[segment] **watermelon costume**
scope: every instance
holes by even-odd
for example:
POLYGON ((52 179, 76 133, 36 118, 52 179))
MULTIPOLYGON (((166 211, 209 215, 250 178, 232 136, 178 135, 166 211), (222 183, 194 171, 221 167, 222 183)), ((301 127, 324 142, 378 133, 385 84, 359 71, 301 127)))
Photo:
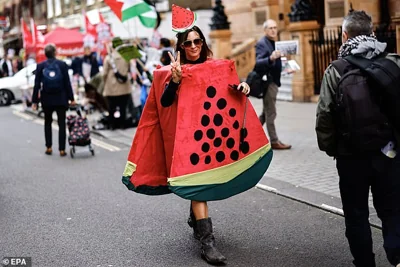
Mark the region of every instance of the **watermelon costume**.
POLYGON ((122 181, 129 189, 139 193, 151 195, 158 195, 172 192, 185 199, 201 201, 221 200, 245 191, 255 186, 264 175, 272 159, 272 152, 270 145, 257 116, 249 100, 243 93, 229 88, 230 84, 239 84, 234 62, 229 60, 208 60, 204 63, 192 65, 188 64, 182 66, 182 80, 177 93, 177 97, 171 107, 162 107, 160 101, 165 85, 171 80, 171 71, 169 66, 154 71, 154 80, 129 154, 122 181))

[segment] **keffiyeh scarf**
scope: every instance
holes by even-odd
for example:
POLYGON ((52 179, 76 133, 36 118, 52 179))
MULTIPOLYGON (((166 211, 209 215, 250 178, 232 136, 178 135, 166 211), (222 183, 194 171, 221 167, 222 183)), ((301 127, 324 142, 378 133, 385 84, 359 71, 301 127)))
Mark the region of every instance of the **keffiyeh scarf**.
POLYGON ((364 57, 369 59, 374 57, 380 54, 385 51, 387 44, 378 41, 375 36, 360 35, 349 39, 341 46, 339 51, 338 58, 347 57, 345 56, 360 54, 364 57))

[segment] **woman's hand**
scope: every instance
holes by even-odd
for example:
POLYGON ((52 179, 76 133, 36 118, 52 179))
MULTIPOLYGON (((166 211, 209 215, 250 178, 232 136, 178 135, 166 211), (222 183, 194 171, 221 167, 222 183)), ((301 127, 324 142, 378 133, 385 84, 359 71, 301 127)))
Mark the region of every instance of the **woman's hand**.
POLYGON ((176 61, 170 51, 168 54, 171 60, 171 64, 172 79, 174 83, 180 83, 180 82, 182 78, 182 71, 180 63, 180 53, 178 50, 176 61))
POLYGON ((250 93, 250 89, 249 85, 245 82, 243 82, 238 85, 237 90, 242 91, 242 93, 245 93, 243 94, 248 95, 250 93))

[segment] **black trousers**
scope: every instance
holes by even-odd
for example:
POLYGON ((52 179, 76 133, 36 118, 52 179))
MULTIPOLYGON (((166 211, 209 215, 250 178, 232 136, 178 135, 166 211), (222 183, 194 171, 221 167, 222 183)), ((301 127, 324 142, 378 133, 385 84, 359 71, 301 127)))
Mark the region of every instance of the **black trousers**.
POLYGON ((382 152, 373 155, 358 157, 353 157, 337 158, 337 167, 340 179, 339 184, 345 219, 346 234, 354 260, 353 265, 363 267, 376 266, 374 258, 372 237, 369 222, 369 209, 368 200, 370 187, 373 198, 373 204, 382 223, 382 228, 384 243, 384 248, 389 262, 393 265, 400 263, 400 153, 396 158, 392 159, 386 157, 382 152))
POLYGON ((57 118, 59 129, 59 150, 65 150, 66 144, 66 114, 67 108, 64 106, 46 106, 48 107, 43 107, 43 109, 45 117, 45 123, 44 127, 45 135, 45 139, 46 147, 52 147, 52 127, 51 127, 53 119, 52 117, 54 110, 57 114, 57 118))
POLYGON ((107 100, 109 107, 109 117, 110 127, 113 129, 121 128, 123 129, 125 128, 126 112, 128 102, 131 97, 131 94, 125 94, 127 95, 113 96, 107 96, 107 100), (117 109, 118 108, 120 113, 120 117, 115 119, 114 114, 117 109))

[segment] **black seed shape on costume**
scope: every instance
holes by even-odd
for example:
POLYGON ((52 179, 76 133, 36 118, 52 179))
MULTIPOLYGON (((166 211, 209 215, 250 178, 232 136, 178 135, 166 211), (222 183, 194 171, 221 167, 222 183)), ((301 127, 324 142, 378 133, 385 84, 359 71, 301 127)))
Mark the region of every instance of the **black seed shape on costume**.
POLYGON ((235 144, 235 140, 233 138, 229 138, 226 143, 227 147, 231 149, 232 148, 233 148, 235 144))
POLYGON ((206 127, 207 126, 208 126, 210 122, 210 118, 206 115, 203 115, 201 119, 201 122, 202 126, 206 127))
POLYGON ((221 115, 220 114, 216 114, 213 119, 214 124, 217 126, 218 126, 222 125, 223 121, 223 119, 221 115))
POLYGON ((203 104, 205 105, 203 106, 205 110, 209 110, 211 107, 211 103, 207 101, 203 104))
POLYGON ((205 158, 205 164, 210 164, 211 162, 211 156, 207 155, 205 158))
POLYGON ((194 138, 196 141, 200 141, 201 140, 203 136, 203 132, 201 130, 197 130, 194 134, 194 138))
POLYGON ((222 140, 219 136, 218 138, 214 139, 214 146, 217 147, 221 146, 222 142, 222 140))
POLYGON ((236 161, 237 159, 238 161, 239 156, 239 152, 235 150, 231 152, 230 157, 231 159, 236 161))
POLYGON ((236 120, 233 125, 234 130, 235 129, 238 129, 239 127, 239 122, 236 120))
POLYGON ((221 130, 221 134, 224 138, 225 137, 229 136, 229 129, 228 128, 224 128, 221 130))
POLYGON ((197 165, 199 161, 200 158, 198 157, 200 156, 195 153, 193 153, 192 155, 191 153, 190 160, 192 164, 193 165, 197 165))
POLYGON ((223 109, 226 107, 227 103, 227 101, 223 98, 222 98, 218 100, 217 103, 217 107, 222 110, 223 109))
POLYGON ((240 145, 240 150, 245 154, 247 154, 249 151, 249 144, 246 140, 245 142, 242 142, 244 143, 240 145))
POLYGON ((243 138, 246 138, 248 135, 247 127, 246 129, 245 127, 243 132, 244 134, 243 138))
POLYGON ((210 86, 208 87, 206 92, 208 97, 211 98, 215 97, 216 93, 216 89, 212 86, 210 86))
POLYGON ((229 115, 232 117, 234 117, 236 114, 236 110, 233 108, 232 107, 229 111, 229 115))
POLYGON ((202 148, 201 148, 203 152, 207 153, 209 151, 210 147, 211 146, 207 143, 203 143, 202 148))
POLYGON ((220 151, 216 153, 216 159, 218 162, 222 162, 225 158, 225 156, 224 152, 220 151))
POLYGON ((211 129, 207 130, 206 134, 209 139, 213 139, 215 136, 215 130, 214 129, 211 129))

